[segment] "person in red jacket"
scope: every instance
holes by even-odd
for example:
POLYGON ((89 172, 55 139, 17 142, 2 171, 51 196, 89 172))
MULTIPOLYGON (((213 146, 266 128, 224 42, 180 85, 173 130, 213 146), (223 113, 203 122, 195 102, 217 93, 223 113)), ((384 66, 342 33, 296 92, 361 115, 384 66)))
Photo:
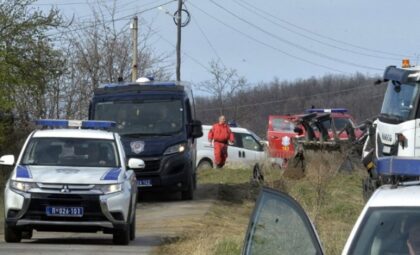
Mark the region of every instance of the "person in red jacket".
POLYGON ((234 136, 229 127, 226 123, 225 117, 223 115, 219 117, 219 122, 213 125, 209 132, 208 137, 209 142, 214 144, 214 149, 215 163, 217 168, 222 168, 224 165, 228 156, 227 149, 228 151, 228 144, 233 144, 234 140, 234 136))

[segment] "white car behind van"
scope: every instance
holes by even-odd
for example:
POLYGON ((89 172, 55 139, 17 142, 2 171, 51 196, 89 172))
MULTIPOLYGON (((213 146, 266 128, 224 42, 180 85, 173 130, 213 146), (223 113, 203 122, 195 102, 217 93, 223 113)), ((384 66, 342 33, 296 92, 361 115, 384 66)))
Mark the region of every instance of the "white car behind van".
MULTIPOLYGON (((266 157, 266 153, 262 141, 258 136, 248 129, 236 127, 231 127, 231 130, 234 134, 234 144, 228 146, 228 157, 226 163, 226 167, 235 168, 253 168, 255 165, 265 161, 266 157)), ((214 150, 213 145, 208 140, 208 134, 212 126, 208 125, 203 125, 203 136, 197 139, 197 169, 215 168, 214 157, 214 150)))

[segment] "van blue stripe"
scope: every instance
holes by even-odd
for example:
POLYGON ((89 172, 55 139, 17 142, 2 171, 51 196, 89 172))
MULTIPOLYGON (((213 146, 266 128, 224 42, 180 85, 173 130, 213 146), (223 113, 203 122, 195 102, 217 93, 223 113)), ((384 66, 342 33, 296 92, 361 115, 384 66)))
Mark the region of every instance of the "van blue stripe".
POLYGON ((25 166, 18 165, 16 169, 16 178, 32 178, 28 168, 25 166))
POLYGON ((103 178, 102 176, 102 180, 118 180, 118 177, 121 171, 121 168, 112 168, 114 169, 110 169, 104 176, 103 178))

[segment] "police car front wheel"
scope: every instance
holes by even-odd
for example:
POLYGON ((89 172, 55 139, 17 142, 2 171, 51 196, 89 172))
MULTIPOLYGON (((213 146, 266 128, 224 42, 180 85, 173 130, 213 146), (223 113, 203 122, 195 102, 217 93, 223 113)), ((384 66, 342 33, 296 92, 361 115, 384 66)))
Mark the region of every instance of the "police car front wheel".
POLYGON ((5 224, 4 227, 4 238, 7 243, 17 243, 21 241, 22 239, 22 231, 19 230, 13 227, 7 226, 7 224, 5 224))

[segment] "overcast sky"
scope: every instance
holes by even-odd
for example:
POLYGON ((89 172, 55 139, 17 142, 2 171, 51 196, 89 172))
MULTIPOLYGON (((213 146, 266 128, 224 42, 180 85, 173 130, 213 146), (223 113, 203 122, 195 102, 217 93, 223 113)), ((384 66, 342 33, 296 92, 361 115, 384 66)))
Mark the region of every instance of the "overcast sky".
MULTIPOLYGON (((420 57, 420 33, 417 27, 420 22, 420 1, 412 0, 401 1, 373 0, 208 0, 185 0, 185 6, 191 14, 192 21, 183 30, 182 47, 183 51, 182 80, 197 82, 209 79, 208 66, 211 59, 219 59, 226 67, 235 68, 251 82, 269 81, 276 77, 282 80, 292 80, 333 73, 349 74, 359 72, 366 74, 382 74, 384 68, 389 65, 400 65, 402 57, 409 57, 414 64, 420 57)), ((157 31, 153 46, 159 52, 171 54, 174 64, 175 60, 176 27, 170 15, 154 7, 169 0, 117 0, 117 17, 124 17, 146 9, 152 9, 139 15, 157 31)), ((88 3, 83 0, 40 0, 34 4, 42 8, 47 8, 53 3, 68 17, 73 16, 87 18, 91 15, 88 3)), ((173 14, 178 4, 174 1, 163 8, 173 14)), ((114 0, 101 0, 107 4, 112 4, 114 0)), ((121 23, 130 22, 128 18, 121 23)))

